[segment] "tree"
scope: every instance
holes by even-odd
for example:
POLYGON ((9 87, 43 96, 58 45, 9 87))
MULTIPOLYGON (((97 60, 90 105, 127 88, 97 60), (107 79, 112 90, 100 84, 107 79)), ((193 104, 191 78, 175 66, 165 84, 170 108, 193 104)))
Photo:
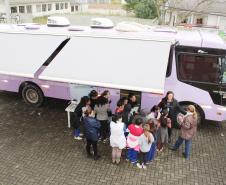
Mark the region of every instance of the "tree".
POLYGON ((155 0, 125 0, 127 4, 126 4, 124 8, 128 11, 132 11, 136 16, 136 17, 143 18, 156 18, 157 14, 155 4, 154 5, 155 0))

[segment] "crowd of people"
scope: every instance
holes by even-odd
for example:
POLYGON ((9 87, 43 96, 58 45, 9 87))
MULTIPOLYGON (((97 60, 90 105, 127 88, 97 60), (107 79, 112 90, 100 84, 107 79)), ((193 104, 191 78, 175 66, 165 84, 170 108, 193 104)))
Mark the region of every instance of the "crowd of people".
POLYGON ((110 108, 111 101, 110 97, 110 93, 107 89, 100 95, 93 89, 88 96, 82 97, 74 112, 72 123, 74 130, 74 138, 77 140, 82 140, 84 136, 86 143, 86 147, 87 157, 97 160, 100 158, 98 147, 98 142, 106 143, 110 139, 110 145, 112 148, 112 163, 119 164, 121 159, 122 151, 125 151, 126 160, 137 165, 138 168, 146 169, 147 164, 154 160, 156 152, 163 152, 167 146, 174 151, 178 149, 185 140, 185 151, 183 154, 186 159, 189 159, 191 146, 191 141, 197 130, 197 115, 195 107, 193 105, 189 105, 185 110, 182 108, 174 97, 174 93, 170 90, 158 105, 154 105, 148 113, 143 111, 137 106, 136 97, 133 93, 129 94, 128 97, 124 97, 118 100, 116 110, 112 111, 110 108), (173 146, 169 146, 171 139, 173 127, 181 127, 181 133, 176 142, 173 146))

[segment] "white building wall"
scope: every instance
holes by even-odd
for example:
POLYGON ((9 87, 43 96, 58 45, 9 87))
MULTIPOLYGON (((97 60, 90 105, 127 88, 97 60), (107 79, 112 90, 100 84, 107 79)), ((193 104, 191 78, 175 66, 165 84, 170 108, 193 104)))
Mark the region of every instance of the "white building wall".
POLYGON ((6 13, 5 4, 3 0, 0 0, 0 15, 2 13, 6 13))
POLYGON ((218 20, 218 16, 214 15, 208 15, 207 24, 209 26, 217 26, 218 20))
POLYGON ((226 17, 220 17, 219 28, 221 30, 226 30, 226 17))

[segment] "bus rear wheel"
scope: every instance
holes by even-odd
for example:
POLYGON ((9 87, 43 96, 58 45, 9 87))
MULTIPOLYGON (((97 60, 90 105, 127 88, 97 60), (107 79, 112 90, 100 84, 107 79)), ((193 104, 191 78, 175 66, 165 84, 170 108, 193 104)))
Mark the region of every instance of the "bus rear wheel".
POLYGON ((22 95, 23 99, 27 104, 32 105, 38 107, 39 107, 43 104, 44 100, 44 96, 42 90, 37 86, 32 84, 28 84, 24 86, 22 90, 22 95))

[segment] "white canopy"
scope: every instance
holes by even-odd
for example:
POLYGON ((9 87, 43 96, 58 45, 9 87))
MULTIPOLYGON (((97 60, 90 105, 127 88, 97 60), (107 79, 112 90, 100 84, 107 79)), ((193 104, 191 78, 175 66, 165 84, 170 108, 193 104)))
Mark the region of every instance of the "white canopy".
POLYGON ((42 65, 54 51, 67 37, 65 36, 54 36, 48 35, 32 34, 12 33, 14 34, 8 33, 0 33, 0 74, 4 74, 11 75, 26 77, 34 77, 34 74, 42 65))
POLYGON ((116 38, 82 36, 72 37, 72 38, 46 69, 39 77, 40 79, 90 85, 132 90, 156 93, 164 93, 164 84, 170 49, 172 42, 168 40, 160 41, 136 39, 116 38))

